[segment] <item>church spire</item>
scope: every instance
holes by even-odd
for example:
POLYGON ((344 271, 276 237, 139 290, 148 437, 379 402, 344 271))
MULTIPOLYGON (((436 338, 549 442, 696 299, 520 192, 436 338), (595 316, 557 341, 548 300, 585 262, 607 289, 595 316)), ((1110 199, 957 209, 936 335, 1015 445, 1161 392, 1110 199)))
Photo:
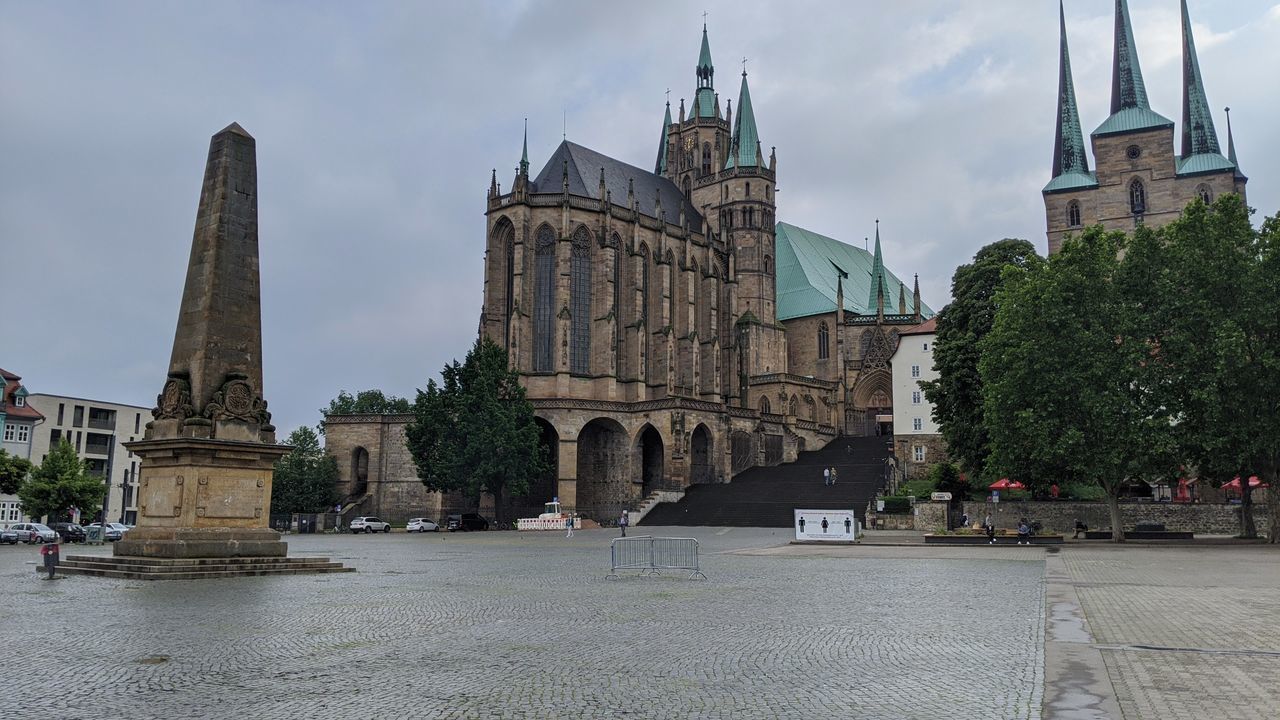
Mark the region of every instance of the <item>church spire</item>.
POLYGON ((884 269, 878 219, 876 221, 875 247, 871 272, 870 294, 867 305, 869 309, 877 309, 879 313, 883 314, 884 292, 884 269))
POLYGON ((1236 156, 1230 118, 1230 109, 1228 106, 1225 110, 1228 128, 1228 159, 1235 168, 1235 178, 1248 180, 1240 169, 1236 156))
POLYGON ((718 111, 714 87, 714 69, 711 57, 706 24, 704 22, 699 59, 696 69, 697 85, 692 112, 693 116, 701 118, 715 118, 718 111))
POLYGON ((660 142, 658 150, 655 173, 658 174, 665 174, 667 167, 667 154, 668 132, 672 123, 670 103, 668 98, 666 105, 665 115, 660 136, 660 142))
POLYGON ((1127 108, 1150 109, 1134 41, 1127 0, 1116 0, 1111 111, 1113 115, 1127 108))
POLYGON ((1183 54, 1183 102, 1181 155, 1184 159, 1196 154, 1220 154, 1221 150, 1213 123, 1210 108, 1207 101, 1192 35, 1192 30, 1186 0, 1181 0, 1183 54))
POLYGON ((1063 6, 1060 1, 1060 72, 1058 96, 1058 113, 1052 172, 1054 178, 1072 172, 1089 173, 1088 163, 1077 106, 1070 63, 1063 6))
POLYGON ((529 164, 527 146, 527 118, 525 118, 524 127, 522 151, 522 155, 519 167, 519 175, 527 177, 529 169, 529 164))
POLYGON ((742 79, 737 116, 728 159, 725 168, 757 166, 757 161, 759 138, 750 97, 746 72, 744 68, 742 79))

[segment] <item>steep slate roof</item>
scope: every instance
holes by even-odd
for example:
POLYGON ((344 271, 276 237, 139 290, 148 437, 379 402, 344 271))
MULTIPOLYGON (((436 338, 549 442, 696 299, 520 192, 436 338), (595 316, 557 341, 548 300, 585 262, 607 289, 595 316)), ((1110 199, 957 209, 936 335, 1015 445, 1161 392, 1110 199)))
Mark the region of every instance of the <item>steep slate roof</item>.
POLYGON ((1181 2, 1183 46, 1183 106, 1181 155, 1177 164, 1177 175, 1190 175, 1236 169, 1235 163, 1222 155, 1198 63, 1186 1, 1181 2))
POLYGON ((1174 122, 1151 110, 1140 67, 1126 0, 1116 0, 1111 111, 1111 116, 1093 132, 1097 136, 1164 127, 1172 127, 1174 122))
POLYGON ((1097 186, 1096 175, 1090 171, 1079 118, 1071 71, 1065 24, 1065 15, 1060 2, 1060 67, 1058 111, 1051 181, 1044 187, 1043 192, 1052 192, 1097 186))
POLYGON ((534 193, 558 193, 563 191, 563 175, 567 164, 570 194, 592 198, 599 197, 599 178, 603 167, 606 188, 615 204, 626 205, 629 181, 633 181, 635 197, 643 214, 655 218, 655 197, 660 195, 664 219, 670 224, 678 224, 680 211, 682 206, 690 226, 696 230, 701 227, 703 219, 672 181, 648 171, 612 158, 566 140, 556 149, 532 184, 534 193))
MULTIPOLYGON (((871 253, 823 235, 786 223, 776 223, 776 264, 777 320, 783 320, 833 312, 836 306, 838 268, 848 275, 843 281, 844 310, 865 315, 876 314, 878 308, 864 306, 864 298, 874 297, 871 284, 874 258, 871 253)), ((906 285, 885 267, 886 314, 896 314, 898 289, 906 285)), ((913 294, 907 290, 907 312, 914 312, 913 294)), ((922 301, 921 310, 923 317, 931 317, 935 313, 922 301)))

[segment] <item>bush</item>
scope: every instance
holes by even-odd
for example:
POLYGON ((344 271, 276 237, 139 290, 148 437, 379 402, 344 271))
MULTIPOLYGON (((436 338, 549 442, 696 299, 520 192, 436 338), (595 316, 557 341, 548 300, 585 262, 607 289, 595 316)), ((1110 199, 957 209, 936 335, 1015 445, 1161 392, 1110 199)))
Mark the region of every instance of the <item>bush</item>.
POLYGON ((1076 482, 1065 483, 1062 489, 1061 495, 1072 499, 1084 501, 1102 501, 1106 497, 1105 492, 1102 488, 1096 485, 1076 482))
POLYGON ((911 497, 903 496, 890 496, 884 498, 884 514, 905 514, 910 512, 912 506, 911 497))
POLYGON ((920 499, 928 499, 937 486, 932 479, 920 478, 902 483, 899 488, 898 495, 906 497, 914 497, 920 499))

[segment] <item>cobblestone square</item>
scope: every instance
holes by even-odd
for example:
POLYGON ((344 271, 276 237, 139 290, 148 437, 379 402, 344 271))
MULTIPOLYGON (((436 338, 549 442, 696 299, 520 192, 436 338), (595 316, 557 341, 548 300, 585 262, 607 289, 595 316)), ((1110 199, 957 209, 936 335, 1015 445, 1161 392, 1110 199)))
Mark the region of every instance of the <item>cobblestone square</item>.
POLYGON ((360 570, 342 575, 147 582, 71 577, 49 582, 36 577, 36 551, 28 546, 0 547, 6 651, 0 657, 5 689, 0 714, 72 718, 545 718, 758 718, 827 716, 857 718, 990 718, 1109 717, 1045 710, 1054 687, 1075 672, 1046 662, 1046 617, 1046 587, 1069 586, 1091 633, 1075 640, 1099 656, 1098 674, 1125 718, 1273 718, 1280 667, 1276 553, 1270 548, 1167 548, 1068 546, 1056 558, 1041 548, 833 547, 789 546, 785 530, 684 528, 654 533, 698 537, 706 582, 672 576, 607 580, 611 532, 503 533, 290 536, 291 555, 328 555, 360 570), (1046 576, 1046 557, 1065 569, 1059 581, 1046 576))

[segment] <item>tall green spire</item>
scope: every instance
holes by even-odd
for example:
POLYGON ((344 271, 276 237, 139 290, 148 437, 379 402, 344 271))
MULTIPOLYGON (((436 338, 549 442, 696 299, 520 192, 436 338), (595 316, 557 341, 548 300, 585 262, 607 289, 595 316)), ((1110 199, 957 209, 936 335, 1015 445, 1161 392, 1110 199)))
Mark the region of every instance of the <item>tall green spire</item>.
POLYGON ((520 167, 520 175, 528 176, 529 164, 527 148, 527 117, 524 122, 524 128, 522 152, 522 156, 519 167, 520 167))
POLYGON ((697 80, 697 88, 694 99, 693 112, 696 117, 711 118, 716 116, 716 102, 713 79, 714 69, 711 58, 706 24, 704 23, 699 59, 696 70, 697 80))
POLYGON ((1111 109, 1111 116, 1093 132, 1095 136, 1131 132, 1173 126, 1173 122, 1151 110, 1144 83, 1134 41, 1127 0, 1116 0, 1111 109))
POLYGON ((1116 0, 1115 23, 1115 36, 1113 62, 1113 81, 1111 105, 1111 113, 1115 114, 1126 108, 1135 108, 1150 109, 1133 36, 1127 0, 1116 0))
POLYGON ((750 97, 745 69, 742 74, 738 111, 728 159, 724 168, 757 166, 757 154, 759 139, 750 97))
POLYGON ((1235 168, 1235 178, 1247 180, 1247 178, 1242 172, 1238 163, 1235 150, 1230 118, 1230 109, 1228 106, 1225 110, 1228 128, 1228 154, 1227 158, 1235 168))
POLYGON ((1065 14, 1060 1, 1060 72, 1058 96, 1058 112, 1052 172, 1054 178, 1070 173, 1089 173, 1088 161, 1086 153, 1074 90, 1065 25, 1065 14))
POLYGON ((662 174, 666 172, 667 166, 667 137, 669 129, 672 123, 669 99, 666 104, 665 115, 660 136, 660 140, 655 168, 655 174, 662 174))
POLYGON ((1207 100, 1193 40, 1186 0, 1181 1, 1183 52, 1183 104, 1181 156, 1185 158, 1199 154, 1220 154, 1221 150, 1207 100))
POLYGON ((882 254, 878 218, 876 221, 875 244, 868 301, 867 305, 868 313, 874 312, 883 299, 884 275, 885 271, 882 254))

